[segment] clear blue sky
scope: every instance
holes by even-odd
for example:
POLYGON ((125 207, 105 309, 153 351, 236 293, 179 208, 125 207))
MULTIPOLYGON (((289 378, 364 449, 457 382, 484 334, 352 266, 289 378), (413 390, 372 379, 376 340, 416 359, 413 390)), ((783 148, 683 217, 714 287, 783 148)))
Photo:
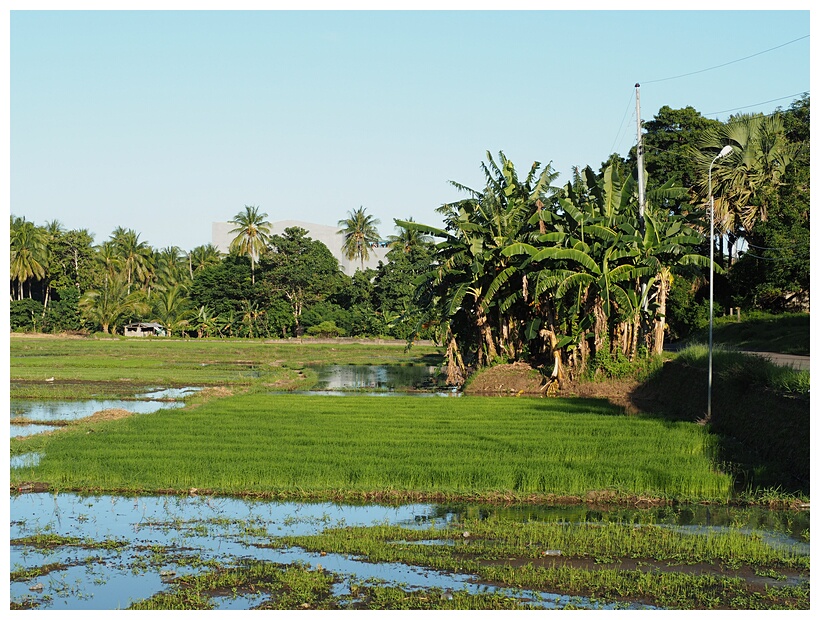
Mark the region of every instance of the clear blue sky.
POLYGON ((177 244, 183 251, 211 241, 211 222, 229 220, 246 205, 258 205, 271 221, 291 218, 331 225, 360 205, 381 221, 381 235, 394 234, 393 218, 408 218, 440 226, 436 206, 465 196, 448 184, 451 179, 480 190, 484 183, 479 167, 487 152, 503 151, 523 174, 534 161, 551 162, 565 182, 574 166, 597 166, 613 152, 626 154, 636 140, 635 83, 640 81, 641 117, 650 121, 661 106, 690 107, 724 121, 732 112, 771 112, 810 90, 810 15, 805 2, 800 10, 768 11, 352 11, 266 12, 118 11, 10 11, 10 212, 39 224, 58 218, 68 229, 86 228, 102 243, 118 225, 135 230, 156 249, 177 244))

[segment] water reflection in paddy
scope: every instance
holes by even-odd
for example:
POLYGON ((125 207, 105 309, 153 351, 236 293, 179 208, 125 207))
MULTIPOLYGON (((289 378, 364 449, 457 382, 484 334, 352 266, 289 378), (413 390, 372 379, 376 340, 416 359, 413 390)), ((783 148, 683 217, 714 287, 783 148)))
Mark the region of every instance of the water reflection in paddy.
MULTIPOLYGON (((184 407, 184 402, 171 400, 182 398, 201 389, 189 387, 185 388, 157 389, 137 396, 132 400, 111 399, 107 400, 47 401, 16 399, 10 400, 10 416, 40 422, 72 421, 88 417, 99 411, 110 409, 121 409, 138 414, 152 413, 164 408, 177 408, 184 407)), ((11 424, 10 437, 26 436, 52 430, 58 427, 41 424, 11 424)))
POLYGON ((426 391, 447 389, 437 367, 425 365, 327 365, 313 367, 318 376, 317 382, 311 389, 315 391, 324 391, 353 390, 378 392, 399 390, 408 391, 426 391))
MULTIPOLYGON (((336 595, 346 594, 351 579, 375 579, 412 588, 466 589, 471 592, 494 591, 493 587, 476 583, 468 576, 393 563, 371 564, 346 555, 330 553, 323 555, 294 548, 275 549, 262 546, 279 536, 317 534, 331 527, 394 524, 410 528, 442 527, 469 518, 499 518, 525 522, 531 520, 562 521, 596 520, 667 524, 682 528, 710 527, 724 529, 741 520, 750 531, 760 532, 807 554, 809 546, 799 539, 799 532, 809 529, 807 514, 706 508, 702 506, 641 510, 596 511, 583 507, 491 507, 484 505, 449 505, 415 504, 396 506, 281 502, 193 496, 128 497, 33 493, 10 497, 11 541, 37 533, 50 533, 102 541, 111 539, 128 543, 123 549, 63 547, 48 551, 12 543, 9 562, 12 570, 61 563, 70 565, 43 576, 11 584, 11 599, 15 602, 38 600, 44 609, 117 609, 167 589, 168 575, 180 576, 202 570, 190 565, 191 560, 213 560, 229 566, 245 558, 286 564, 302 562, 327 569, 344 578, 336 587, 336 595), (169 548, 174 552, 156 563, 156 548, 169 548), (41 592, 29 589, 39 583, 44 586, 41 592)), ((556 594, 520 592, 513 595, 540 601, 545 607, 565 605, 566 599, 556 594)), ((261 601, 251 598, 226 599, 217 602, 220 608, 249 608, 261 601)))

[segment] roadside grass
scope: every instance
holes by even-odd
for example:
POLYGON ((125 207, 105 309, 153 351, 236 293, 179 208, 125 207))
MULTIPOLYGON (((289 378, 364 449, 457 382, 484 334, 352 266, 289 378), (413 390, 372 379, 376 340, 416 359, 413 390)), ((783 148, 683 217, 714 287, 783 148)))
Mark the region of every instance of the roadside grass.
POLYGON ((12 443, 14 452, 43 451, 37 466, 12 469, 12 485, 33 481, 48 483, 54 490, 171 491, 183 493, 192 488, 223 494, 253 494, 280 498, 428 497, 584 498, 591 491, 605 491, 619 497, 728 501, 732 478, 715 470, 716 439, 699 425, 623 415, 620 409, 595 400, 571 399, 429 398, 340 396, 336 397, 250 393, 206 402, 193 409, 168 410, 95 424, 82 424, 12 443))
MULTIPOLYGON (((719 379, 730 380, 739 380, 751 386, 764 387, 781 393, 808 396, 810 385, 810 371, 800 370, 787 366, 777 365, 762 357, 751 355, 729 348, 725 345, 714 345, 713 350, 713 372, 719 379)), ((708 346, 703 344, 694 344, 686 347, 677 354, 677 358, 680 362, 701 367, 708 363, 708 346)))
MULTIPOLYGON (((757 312, 746 315, 742 315, 741 321, 738 322, 736 317, 715 317, 713 329, 713 342, 727 348, 801 355, 810 355, 810 342, 809 338, 810 326, 809 314, 791 313, 777 315, 757 312)), ((708 326, 697 331, 685 341, 688 343, 708 342, 708 326)))

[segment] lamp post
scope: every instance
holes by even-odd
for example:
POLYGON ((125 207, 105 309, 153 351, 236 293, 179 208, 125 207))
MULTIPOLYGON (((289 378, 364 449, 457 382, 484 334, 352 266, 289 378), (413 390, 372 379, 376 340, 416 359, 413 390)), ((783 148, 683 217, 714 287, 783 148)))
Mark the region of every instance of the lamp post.
POLYGON ((719 159, 726 156, 732 152, 732 146, 726 145, 711 162, 708 171, 708 189, 710 204, 710 266, 709 289, 710 298, 709 303, 709 334, 708 357, 708 390, 707 413, 706 420, 711 422, 712 404, 713 332, 713 296, 714 288, 713 284, 714 276, 714 199, 712 193, 712 165, 719 159))

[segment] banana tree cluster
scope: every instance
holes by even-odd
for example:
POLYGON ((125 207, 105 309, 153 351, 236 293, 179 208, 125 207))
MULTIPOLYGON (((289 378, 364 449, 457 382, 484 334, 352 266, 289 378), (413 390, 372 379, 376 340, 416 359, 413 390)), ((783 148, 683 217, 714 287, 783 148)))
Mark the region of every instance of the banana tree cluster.
POLYGON ((447 348, 448 379, 455 384, 462 383, 470 367, 488 366, 498 360, 527 361, 541 367, 549 383, 560 383, 582 372, 599 351, 634 358, 641 352, 659 353, 663 347, 666 299, 674 272, 708 266, 708 259, 700 254, 705 242, 694 223, 664 207, 685 190, 666 185, 648 194, 644 210, 639 208, 637 181, 614 161, 598 175, 589 168, 575 172, 573 181, 560 188, 553 186, 557 173, 535 161, 525 178, 519 178, 512 163, 501 152, 497 163, 489 153, 483 169, 487 185, 481 192, 453 183, 470 197, 440 207, 446 225, 442 229, 406 221, 397 224, 434 236, 438 240, 432 267, 418 283, 417 304, 433 311, 440 340, 447 348))

